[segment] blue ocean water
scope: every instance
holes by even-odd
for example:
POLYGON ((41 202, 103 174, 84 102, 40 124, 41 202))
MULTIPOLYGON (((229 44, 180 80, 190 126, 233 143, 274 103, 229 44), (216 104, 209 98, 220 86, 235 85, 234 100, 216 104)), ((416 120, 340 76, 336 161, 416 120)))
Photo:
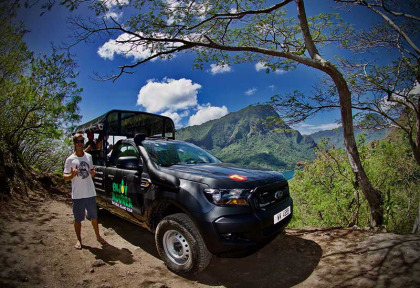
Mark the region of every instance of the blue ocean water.
POLYGON ((287 180, 289 180, 293 178, 295 173, 295 171, 294 170, 291 170, 287 171, 283 171, 282 174, 284 175, 287 180))

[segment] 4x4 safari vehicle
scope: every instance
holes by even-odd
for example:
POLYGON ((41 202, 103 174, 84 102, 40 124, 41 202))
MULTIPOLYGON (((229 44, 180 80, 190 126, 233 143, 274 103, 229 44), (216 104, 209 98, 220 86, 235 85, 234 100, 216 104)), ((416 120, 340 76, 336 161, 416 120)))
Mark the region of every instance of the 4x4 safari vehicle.
POLYGON ((113 110, 93 120, 76 128, 77 133, 93 132, 103 138, 103 142, 115 140, 113 150, 108 155, 106 144, 100 151, 94 150, 90 151, 97 172, 94 181, 97 194, 97 202, 99 206, 119 216, 142 226, 155 233, 155 242, 159 254, 171 271, 182 275, 191 275, 204 270, 210 262, 212 255, 231 257, 239 257, 251 254, 281 233, 292 217, 293 203, 289 195, 288 182, 280 172, 247 169, 224 163, 204 150, 190 143, 175 140, 175 130, 173 120, 163 116, 141 112, 113 110))

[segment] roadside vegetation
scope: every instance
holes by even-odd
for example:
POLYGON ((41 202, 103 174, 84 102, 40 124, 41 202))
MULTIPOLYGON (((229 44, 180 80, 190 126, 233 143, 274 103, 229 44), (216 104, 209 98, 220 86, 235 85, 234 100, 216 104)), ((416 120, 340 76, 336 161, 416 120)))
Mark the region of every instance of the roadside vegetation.
POLYGON ((78 112, 78 104, 81 99, 81 90, 74 80, 77 76, 76 69, 76 64, 68 53, 60 53, 54 49, 52 55, 35 55, 28 48, 22 39, 27 31, 23 25, 15 21, 16 13, 16 8, 13 1, 5 1, 0 4, 0 199, 28 195, 28 191, 37 185, 35 180, 45 174, 62 170, 63 160, 70 152, 66 134, 67 128, 80 119, 78 112))
MULTIPOLYGON (((366 201, 354 180, 354 176, 343 149, 328 148, 328 137, 316 149, 317 157, 312 163, 308 163, 302 170, 297 170, 294 177, 290 182, 291 195, 294 200, 294 218, 289 226, 299 228, 311 226, 316 227, 334 226, 339 227, 369 227, 369 208, 366 201)), ((411 150, 404 136, 393 131, 389 136, 381 140, 365 144, 365 138, 362 134, 357 140, 362 162, 370 179, 375 187, 383 192, 383 204, 384 218, 383 227, 389 232, 401 234, 407 234, 413 232, 413 227, 417 214, 417 210, 420 199, 420 168, 411 154, 411 150)))

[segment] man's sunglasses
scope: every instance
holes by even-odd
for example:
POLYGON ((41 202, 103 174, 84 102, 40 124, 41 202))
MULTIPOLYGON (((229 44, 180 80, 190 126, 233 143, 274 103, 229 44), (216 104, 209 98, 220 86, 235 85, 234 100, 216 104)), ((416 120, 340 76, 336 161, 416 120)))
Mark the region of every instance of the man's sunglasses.
POLYGON ((74 143, 84 143, 84 140, 74 140, 74 143))

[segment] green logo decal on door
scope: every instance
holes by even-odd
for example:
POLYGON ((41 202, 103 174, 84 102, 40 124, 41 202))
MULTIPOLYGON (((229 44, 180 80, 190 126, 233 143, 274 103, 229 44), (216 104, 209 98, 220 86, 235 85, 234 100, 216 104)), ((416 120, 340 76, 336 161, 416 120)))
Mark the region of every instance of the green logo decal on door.
POLYGON ((126 186, 123 179, 120 184, 116 183, 112 183, 112 191, 113 189, 112 196, 112 204, 116 206, 129 212, 132 212, 132 205, 131 198, 127 196, 128 192, 127 185, 126 186))

